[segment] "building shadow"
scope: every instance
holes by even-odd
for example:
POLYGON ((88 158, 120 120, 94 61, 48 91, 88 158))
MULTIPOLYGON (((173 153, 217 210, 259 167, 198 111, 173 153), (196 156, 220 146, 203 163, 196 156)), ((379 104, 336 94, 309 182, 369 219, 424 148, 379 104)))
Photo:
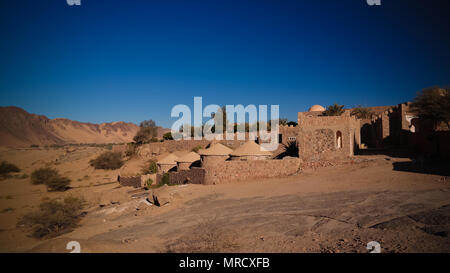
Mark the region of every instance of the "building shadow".
POLYGON ((450 162, 446 161, 442 161, 440 162, 435 160, 429 161, 423 161, 419 159, 416 159, 411 161, 405 162, 393 162, 393 170, 397 171, 410 172, 426 174, 431 174, 443 176, 450 176, 450 162))

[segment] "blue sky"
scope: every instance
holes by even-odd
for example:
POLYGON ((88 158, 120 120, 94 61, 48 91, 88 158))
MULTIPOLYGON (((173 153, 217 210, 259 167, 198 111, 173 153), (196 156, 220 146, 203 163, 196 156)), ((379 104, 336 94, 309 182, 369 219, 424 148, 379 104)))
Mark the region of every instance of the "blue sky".
POLYGON ((236 0, 163 0, 159 1, 129 0, 81 0, 81 6, 68 6, 65 0, 11 0, 0 2, 0 106, 16 105, 32 113, 44 114, 51 118, 60 117, 95 123, 122 120, 138 123, 145 119, 154 119, 160 125, 168 127, 177 119, 170 118, 171 108, 177 104, 193 105, 193 96, 203 96, 203 104, 280 104, 280 117, 296 120, 297 111, 306 111, 311 104, 329 105, 335 102, 351 107, 359 104, 365 106, 392 105, 411 100, 420 89, 435 85, 448 86, 450 81, 450 36, 449 1, 432 1, 382 0, 382 6, 368 6, 365 0, 326 1, 236 0))

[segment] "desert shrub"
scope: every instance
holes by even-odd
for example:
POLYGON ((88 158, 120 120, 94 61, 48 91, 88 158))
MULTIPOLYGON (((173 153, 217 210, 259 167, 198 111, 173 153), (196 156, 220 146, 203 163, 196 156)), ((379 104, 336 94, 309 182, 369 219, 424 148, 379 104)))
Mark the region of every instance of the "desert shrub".
POLYGON ((36 144, 31 144, 30 147, 33 148, 37 148, 40 146, 36 144))
POLYGON ((47 167, 41 168, 32 172, 31 177, 31 184, 36 185, 43 184, 47 186, 47 191, 63 191, 67 189, 71 181, 69 178, 60 175, 57 170, 47 167))
POLYGON ((158 138, 154 137, 150 139, 150 142, 158 142, 159 141, 158 138))
POLYGON ((190 151, 195 152, 197 153, 201 148, 202 150, 202 146, 199 145, 195 147, 190 151))
POLYGON ((164 184, 169 185, 170 183, 170 177, 169 173, 164 173, 162 177, 161 182, 160 184, 162 185, 166 185, 164 184))
POLYGON ((16 165, 9 163, 5 161, 3 161, 0 165, 0 175, 1 177, 5 177, 9 176, 10 173, 15 172, 20 172, 20 170, 16 165))
POLYGON ((65 191, 68 187, 71 181, 70 179, 66 177, 59 176, 47 181, 45 184, 47 187, 48 191, 65 191))
POLYGON ((166 140, 173 140, 172 133, 171 132, 167 132, 169 133, 166 133, 163 135, 163 139, 166 140))
POLYGON ((45 184, 46 181, 52 179, 57 176, 59 175, 58 171, 54 169, 46 167, 47 168, 41 168, 36 170, 31 173, 31 183, 34 185, 45 184))
POLYGON ((139 145, 150 142, 154 138, 157 136, 157 128, 156 123, 152 120, 146 120, 140 123, 140 128, 136 135, 135 135, 133 139, 136 144, 139 145))
POLYGON ((145 187, 148 189, 150 189, 153 183, 153 180, 152 179, 148 179, 145 183, 145 187))
POLYGON ((135 154, 136 156, 137 150, 137 145, 133 143, 128 143, 127 145, 127 149, 125 151, 125 156, 130 157, 134 156, 135 154))
POLYGON ((38 210, 25 215, 18 221, 18 226, 24 227, 30 231, 32 236, 36 238, 54 237, 72 231, 78 224, 82 209, 84 205, 84 201, 82 199, 74 197, 68 197, 61 201, 55 200, 43 201, 40 205, 38 210))
POLYGON ((101 169, 112 170, 117 169, 123 166, 124 163, 120 152, 105 152, 101 154, 96 158, 90 161, 90 165, 94 167, 96 169, 101 169))
POLYGON ((152 174, 157 173, 157 163, 155 161, 151 160, 147 163, 149 164, 142 170, 143 174, 152 174))

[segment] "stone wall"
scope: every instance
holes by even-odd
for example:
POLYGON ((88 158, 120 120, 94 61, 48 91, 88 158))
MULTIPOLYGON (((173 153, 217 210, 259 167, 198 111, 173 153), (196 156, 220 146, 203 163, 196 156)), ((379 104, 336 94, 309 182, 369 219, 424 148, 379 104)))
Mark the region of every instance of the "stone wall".
POLYGON ((259 179, 274 177, 280 177, 292 175, 298 172, 301 160, 298 158, 285 158, 282 160, 267 160, 245 161, 224 161, 215 165, 205 168, 205 184, 220 184, 241 181, 251 179, 259 179))
POLYGON ((121 186, 130 186, 136 188, 140 188, 142 185, 141 176, 129 177, 124 177, 118 176, 118 181, 121 186))
POLYGON ((146 184, 147 180, 152 179, 154 184, 157 179, 156 178, 156 174, 146 174, 148 175, 134 176, 126 176, 128 177, 122 176, 118 176, 118 181, 121 186, 130 186, 135 188, 139 188, 145 186, 145 182, 146 184))
POLYGON ((346 110, 341 116, 319 116, 313 113, 307 112, 298 112, 299 135, 298 139, 299 149, 299 156, 305 161, 311 161, 330 160, 352 156, 356 147, 360 144, 360 120, 350 115, 350 111, 346 110))
POLYGON ((201 168, 197 168, 195 167, 188 170, 180 170, 176 172, 171 172, 169 175, 170 184, 177 184, 177 185, 189 183, 190 184, 205 184, 205 170, 201 168))

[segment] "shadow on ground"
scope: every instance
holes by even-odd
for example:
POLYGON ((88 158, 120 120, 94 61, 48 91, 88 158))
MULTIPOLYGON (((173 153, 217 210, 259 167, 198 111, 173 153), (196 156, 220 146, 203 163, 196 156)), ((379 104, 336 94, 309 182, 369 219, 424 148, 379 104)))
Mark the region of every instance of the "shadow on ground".
POLYGON ((423 163, 414 161, 410 161, 406 162, 393 162, 393 170, 399 171, 419 173, 427 174, 431 174, 445 176, 450 176, 450 167, 449 169, 450 163, 448 162, 439 162, 435 161, 423 163))

